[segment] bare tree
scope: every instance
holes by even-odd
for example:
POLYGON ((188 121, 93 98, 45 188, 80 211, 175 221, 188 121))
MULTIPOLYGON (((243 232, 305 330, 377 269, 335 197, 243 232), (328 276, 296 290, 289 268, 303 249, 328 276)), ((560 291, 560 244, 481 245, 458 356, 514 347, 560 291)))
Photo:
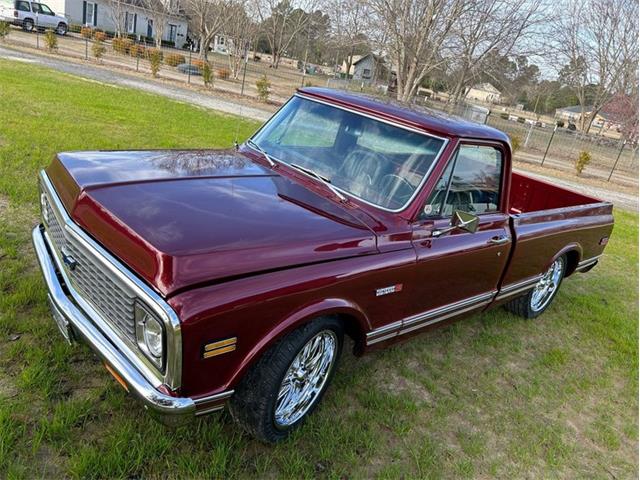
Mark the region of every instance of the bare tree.
POLYGON ((329 11, 332 24, 332 30, 333 42, 336 46, 335 59, 334 64, 343 53, 345 57, 347 75, 349 74, 353 61, 353 57, 358 47, 364 46, 367 42, 367 38, 366 33, 369 27, 369 3, 364 0, 330 0, 326 6, 329 11))
MULTIPOLYGON (((542 0, 477 0, 469 3, 458 19, 451 31, 451 43, 454 53, 452 57, 453 85, 450 98, 457 104, 464 97, 468 86, 484 68, 483 63, 487 56, 494 55, 509 56, 521 42, 523 47, 530 48, 533 42, 524 42, 530 35, 540 35, 534 29, 546 19, 542 0)), ((518 53, 534 53, 521 48, 518 53)))
POLYGON ((281 59, 296 36, 305 29, 312 16, 308 14, 315 9, 315 0, 298 0, 294 2, 290 0, 254 0, 254 5, 257 16, 260 21, 261 30, 268 42, 272 57, 271 67, 278 68, 281 59))
POLYGON ((397 99, 406 103, 412 98, 422 81, 429 73, 442 66, 450 52, 447 41, 458 17, 463 13, 466 1, 462 0, 370 0, 375 14, 373 20, 380 30, 383 43, 381 46, 389 55, 395 69, 397 81, 397 99))
POLYGON ((255 22, 247 12, 247 0, 238 0, 229 6, 229 13, 223 28, 223 33, 227 38, 227 45, 229 56, 229 65, 231 73, 234 79, 237 79, 240 73, 243 59, 248 60, 249 48, 255 39, 258 28, 255 22))
POLYGON ((563 14, 558 16, 554 26, 558 36, 555 45, 556 60, 558 67, 560 80, 574 91, 582 108, 580 127, 584 132, 588 132, 595 118, 605 105, 618 93, 630 94, 637 79, 638 71, 638 3, 634 0, 584 0, 577 2, 568 2, 562 6, 563 14))
POLYGON ((215 36, 221 34, 223 28, 229 17, 231 0, 185 0, 185 7, 190 20, 190 28, 197 36, 199 40, 200 56, 207 59, 209 47, 215 36))
POLYGON ((140 0, 148 16, 153 22, 153 30, 155 45, 159 48, 163 39, 165 27, 172 16, 178 14, 180 10, 178 2, 173 0, 140 0))
POLYGON ((106 4, 108 5, 109 16, 113 23, 115 28, 115 33, 117 37, 121 37, 126 34, 126 17, 127 13, 126 10, 127 4, 120 0, 107 0, 106 4))

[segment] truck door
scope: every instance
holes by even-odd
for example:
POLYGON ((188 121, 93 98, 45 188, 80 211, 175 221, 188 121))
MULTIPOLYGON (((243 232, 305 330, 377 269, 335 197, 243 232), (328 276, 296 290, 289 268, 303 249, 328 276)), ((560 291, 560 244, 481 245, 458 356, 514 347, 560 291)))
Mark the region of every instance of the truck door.
POLYGON ((495 144, 462 142, 451 159, 427 200, 419 217, 413 226, 413 244, 417 254, 416 274, 411 289, 411 316, 403 322, 402 330, 409 331, 433 324, 459 314, 484 308, 490 302, 495 294, 509 256, 511 241, 506 193, 508 167, 503 146, 495 144), (456 209, 478 216, 479 222, 477 232, 471 233, 458 228, 447 232, 453 213, 456 209))

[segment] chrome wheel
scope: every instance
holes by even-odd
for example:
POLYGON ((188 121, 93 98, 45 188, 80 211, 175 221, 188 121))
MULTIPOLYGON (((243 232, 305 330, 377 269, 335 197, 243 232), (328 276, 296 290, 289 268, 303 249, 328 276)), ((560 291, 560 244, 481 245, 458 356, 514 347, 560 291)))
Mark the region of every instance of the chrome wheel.
POLYGON ((531 308, 534 312, 538 312, 544 309, 552 299, 559 286, 562 279, 564 268, 564 264, 562 256, 554 261, 549 269, 535 286, 531 296, 531 308))
POLYGON ((332 330, 323 330, 308 341, 295 357, 284 376, 279 390, 275 408, 275 425, 280 428, 285 428, 291 426, 299 420, 308 412, 323 389, 329 377, 336 359, 339 346, 337 334, 332 330))

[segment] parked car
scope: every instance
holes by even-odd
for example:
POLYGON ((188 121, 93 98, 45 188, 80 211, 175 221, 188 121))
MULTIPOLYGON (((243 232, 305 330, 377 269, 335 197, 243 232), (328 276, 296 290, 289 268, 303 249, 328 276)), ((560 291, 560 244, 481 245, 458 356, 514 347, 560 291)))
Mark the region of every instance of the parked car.
POLYGON ((195 65, 187 63, 183 63, 176 66, 177 70, 185 74, 196 75, 202 75, 202 69, 199 67, 195 65))
POLYGON ((67 340, 88 343, 119 383, 165 423, 174 424, 227 407, 241 427, 265 442, 281 441, 313 411, 329 386, 347 335, 352 338, 357 356, 454 320, 501 305, 516 314, 532 320, 550 307, 564 278, 596 266, 613 229, 612 204, 511 171, 511 150, 507 134, 489 127, 378 102, 365 97, 318 88, 302 88, 238 150, 140 151, 106 151, 59 153, 40 175, 42 223, 33 229, 33 243, 45 279, 54 320, 67 340))
POLYGON ((33 2, 26 0, 16 0, 11 4, 0 4, 0 19, 10 23, 21 27, 25 30, 30 32, 36 29, 51 29, 60 35, 66 35, 68 28, 68 22, 65 16, 54 13, 50 7, 43 3, 33 2))

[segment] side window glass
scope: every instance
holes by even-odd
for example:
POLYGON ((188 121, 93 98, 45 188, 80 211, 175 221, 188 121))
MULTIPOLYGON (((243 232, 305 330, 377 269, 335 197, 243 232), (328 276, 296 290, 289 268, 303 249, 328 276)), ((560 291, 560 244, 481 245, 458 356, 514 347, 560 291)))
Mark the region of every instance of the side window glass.
POLYGON ((16 4, 16 9, 20 11, 28 12, 30 11, 29 4, 25 1, 18 1, 16 4))
POLYGON ((40 5, 37 3, 32 3, 31 5, 33 13, 40 13, 40 5))
POLYGON ((44 4, 40 4, 40 13, 48 15, 54 15, 53 11, 46 5, 44 4))
POLYGON ((442 207, 448 188, 455 159, 449 163, 435 186, 425 205, 421 214, 421 217, 425 218, 432 217, 440 217, 442 207))
POLYGON ((454 210, 459 210, 478 215, 498 211, 500 203, 502 166, 503 159, 500 150, 490 146, 462 145, 459 150, 455 159, 447 168, 432 193, 424 209, 424 215, 428 216, 446 217, 451 216, 454 210), (427 211, 432 212, 427 215, 427 211))

